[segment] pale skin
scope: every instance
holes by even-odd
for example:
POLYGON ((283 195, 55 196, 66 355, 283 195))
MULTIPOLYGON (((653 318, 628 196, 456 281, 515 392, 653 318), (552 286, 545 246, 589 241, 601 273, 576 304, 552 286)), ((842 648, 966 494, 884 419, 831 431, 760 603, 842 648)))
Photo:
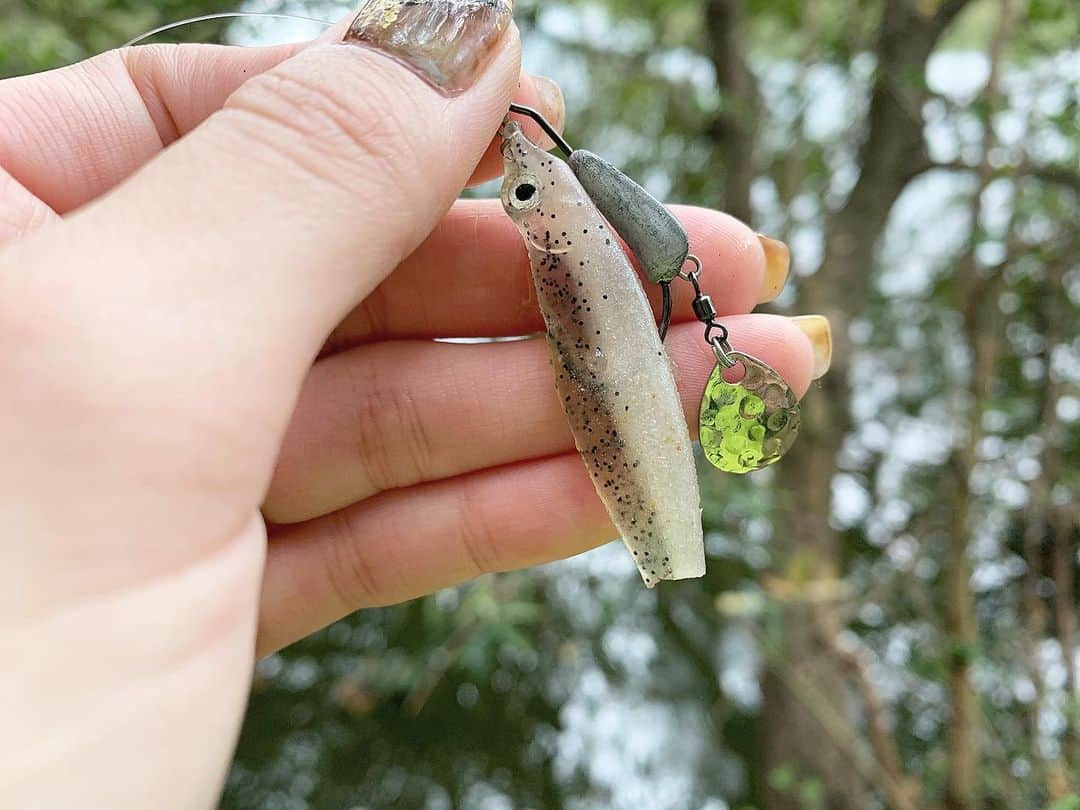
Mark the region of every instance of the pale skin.
MULTIPOLYGON (((462 188, 502 169, 491 142, 511 98, 536 105, 561 124, 560 102, 520 69, 518 37, 512 29, 473 89, 449 101, 398 63, 366 48, 334 44, 335 35, 302 49, 151 48, 115 53, 52 73, 0 82, 0 563, 0 807, 72 807, 202 807, 213 806, 228 766, 255 660, 357 609, 400 602, 487 572, 520 568, 579 553, 615 536, 574 447, 555 395, 543 341, 461 346, 431 342, 432 337, 527 334, 541 327, 520 236, 495 202, 454 203, 462 188)), ((804 333, 786 318, 749 314, 765 285, 762 245, 748 227, 718 212, 680 207, 695 252, 706 260, 705 285, 742 350, 766 360, 802 395, 810 384, 813 351, 804 333)), ((669 343, 687 412, 692 414, 713 361, 680 289, 669 343)))

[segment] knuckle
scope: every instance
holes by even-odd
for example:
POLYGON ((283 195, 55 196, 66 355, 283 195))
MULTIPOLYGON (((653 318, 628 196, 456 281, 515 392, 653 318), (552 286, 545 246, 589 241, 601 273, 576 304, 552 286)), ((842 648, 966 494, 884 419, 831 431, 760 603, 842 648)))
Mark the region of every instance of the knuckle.
POLYGON ((478 492, 474 481, 466 477, 462 482, 460 491, 459 518, 459 538, 475 576, 502 570, 502 558, 500 553, 499 532, 494 516, 482 494, 478 492))
POLYGON ((133 47, 129 47, 106 53, 115 54, 133 80, 144 77, 159 75, 161 71, 179 73, 184 65, 185 61, 190 61, 193 55, 192 46, 183 46, 171 43, 154 43, 133 47))
POLYGON ((352 510, 345 509, 329 516, 329 541, 324 546, 324 565, 328 584, 343 613, 349 613, 361 607, 379 605, 382 589, 380 577, 368 556, 362 539, 363 529, 353 515, 352 510))
POLYGON ((379 363, 364 363, 354 369, 358 388, 355 442, 356 452, 364 475, 375 493, 426 480, 433 461, 433 446, 415 393, 397 379, 388 379, 386 372, 378 370, 379 363))
POLYGON ((195 86, 196 82, 191 66, 195 56, 192 50, 173 44, 154 44, 138 48, 128 48, 118 53, 131 86, 135 88, 139 100, 153 124, 163 145, 170 144, 180 137, 181 131, 171 109, 165 88, 169 87, 170 79, 179 78, 182 83, 195 86))
POLYGON ((226 109, 236 126, 250 139, 288 161, 305 174, 354 192, 361 182, 367 195, 374 179, 382 177, 386 180, 384 191, 389 192, 410 182, 411 146, 395 116, 395 103, 376 82, 366 91, 363 104, 348 104, 333 82, 308 66, 288 62, 250 80, 230 99, 226 109))

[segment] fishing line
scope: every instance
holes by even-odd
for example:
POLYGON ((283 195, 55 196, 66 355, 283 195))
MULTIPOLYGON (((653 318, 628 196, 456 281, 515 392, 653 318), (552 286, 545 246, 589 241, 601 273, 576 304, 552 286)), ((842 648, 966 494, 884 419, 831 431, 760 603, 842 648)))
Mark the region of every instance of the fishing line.
MULTIPOLYGON (((121 47, 131 47, 147 40, 159 34, 202 22, 227 19, 252 18, 274 19, 317 24, 328 29, 334 24, 320 19, 291 14, 267 12, 219 12, 193 17, 159 26, 128 41, 121 47)), ((511 102, 509 111, 529 117, 536 122, 567 157, 573 152, 572 148, 558 131, 535 109, 511 102)))
POLYGON ((125 43, 122 47, 131 47, 159 34, 178 29, 193 24, 202 22, 226 19, 249 18, 277 19, 298 22, 313 23, 327 28, 331 27, 332 23, 320 19, 291 14, 264 12, 219 12, 190 18, 166 24, 138 36, 125 43))

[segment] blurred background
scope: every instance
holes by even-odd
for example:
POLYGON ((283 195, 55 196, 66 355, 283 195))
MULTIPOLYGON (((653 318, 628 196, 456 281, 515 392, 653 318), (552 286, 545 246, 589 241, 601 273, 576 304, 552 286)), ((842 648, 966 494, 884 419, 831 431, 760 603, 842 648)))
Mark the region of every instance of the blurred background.
MULTIPOLYGON (((618 544, 542 569, 490 577, 397 607, 361 612, 259 664, 249 711, 223 802, 225 808, 841 808, 1080 808, 1077 651, 1080 442, 1080 6, 1069 0, 518 0, 527 68, 556 78, 566 90, 569 140, 610 157, 662 198, 721 208, 792 245, 794 276, 774 311, 826 313, 835 327, 833 371, 805 399, 803 434, 785 461, 746 480, 702 469, 709 568, 705 579, 645 590, 618 544)), ((282 11, 331 20, 349 11, 342 2, 224 3, 220 0, 0 0, 0 77, 45 69, 86 57, 163 23, 218 10, 282 11)), ((168 38, 253 44, 309 38, 319 26, 246 20, 190 27, 168 38)))

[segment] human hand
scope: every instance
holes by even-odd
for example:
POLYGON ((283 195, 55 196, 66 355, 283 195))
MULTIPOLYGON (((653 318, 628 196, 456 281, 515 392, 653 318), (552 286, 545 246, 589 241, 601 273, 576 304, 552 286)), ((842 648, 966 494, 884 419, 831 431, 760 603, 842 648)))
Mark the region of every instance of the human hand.
MULTIPOLYGON (((558 90, 519 72, 519 45, 508 15, 473 5, 465 36, 423 59, 339 44, 346 27, 305 49, 145 48, 113 53, 65 70, 0 83, 0 245, 0 322, 2 549, 0 796, 3 806, 138 806, 204 806, 214 803, 235 740, 255 655, 283 645, 359 607, 406 599, 490 570, 515 568, 575 553, 612 537, 612 530, 577 457, 554 392, 542 341, 457 346, 431 337, 519 335, 541 328, 517 232, 494 202, 453 203, 464 184, 496 174, 502 162, 490 143, 512 95, 562 121, 558 90), (440 66, 443 86, 470 85, 449 96, 405 63, 440 66)), ((696 252, 709 259, 708 289, 746 351, 769 361, 801 394, 811 379, 814 352, 797 322, 745 313, 782 283, 784 261, 767 274, 763 245, 745 226, 714 212, 680 208, 696 252)), ((712 362, 696 325, 684 324, 668 337, 690 411, 712 362)), ((688 298, 676 300, 676 321, 690 319, 688 298)), ((824 347, 820 321, 802 321, 824 347)))

